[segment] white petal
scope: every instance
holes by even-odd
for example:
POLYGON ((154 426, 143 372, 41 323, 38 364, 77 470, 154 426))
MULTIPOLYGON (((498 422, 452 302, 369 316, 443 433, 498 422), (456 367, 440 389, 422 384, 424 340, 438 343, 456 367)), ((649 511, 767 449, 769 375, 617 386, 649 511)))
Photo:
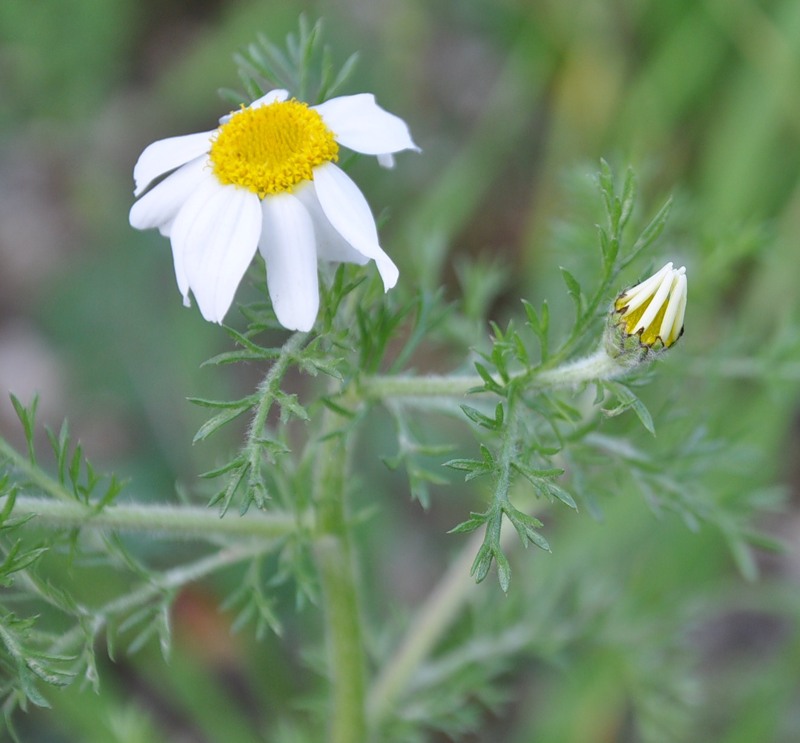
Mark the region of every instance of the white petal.
POLYGON ((353 263, 363 265, 369 262, 369 258, 356 250, 335 230, 323 211, 312 184, 308 183, 294 190, 293 194, 303 205, 309 213, 314 229, 317 258, 325 261, 353 263))
POLYGON ((212 176, 208 176, 190 197, 179 212, 172 227, 171 238, 176 264, 176 276, 181 261, 192 292, 205 319, 221 323, 231 304, 237 288, 255 253, 262 224, 262 215, 258 196, 250 191, 229 185, 223 186, 212 176))
POLYGON ((172 250, 174 267, 177 284, 183 298, 183 304, 188 308, 191 304, 189 298, 190 284, 186 269, 185 261, 186 243, 185 234, 190 227, 192 215, 196 213, 197 208, 195 204, 196 200, 201 198, 203 194, 208 195, 221 186, 212 174, 204 171, 200 176, 200 180, 192 194, 183 205, 174 219, 163 226, 165 236, 169 236, 172 250), (173 236, 176 221, 179 226, 176 240, 173 236), (181 212, 188 208, 185 214, 181 218, 181 212))
MULTIPOLYGON (((246 108, 257 108, 264 105, 268 105, 272 103, 285 101, 288 97, 288 91, 281 89, 275 89, 267 93, 263 96, 250 103, 246 108)), ((240 113, 241 109, 230 112, 219 119, 220 124, 227 123, 233 115, 240 113)))
POLYGON ((179 168, 140 198, 131 208, 129 218, 131 226, 137 229, 159 228, 164 235, 163 229, 168 227, 185 201, 201 181, 202 172, 208 162, 208 157, 202 155, 179 168))
POLYGON ((275 89, 268 92, 263 96, 255 100, 249 104, 248 108, 256 108, 276 102, 283 102, 288 98, 289 94, 287 90, 283 89, 275 89))
POLYGON ((403 120, 378 106, 372 94, 360 94, 334 98, 312 108, 321 115, 326 125, 333 133, 338 143, 362 154, 379 155, 408 149, 420 151, 412 139, 408 128, 403 120))
MULTIPOLYGON (((183 218, 179 224, 188 225, 187 220, 194 208, 190 202, 192 195, 199 191, 206 192, 220 186, 210 171, 203 169, 198 174, 194 189, 181 205, 172 219, 159 226, 159 232, 166 237, 171 237, 174 226, 181 212, 188 203, 190 210, 183 218)), ((191 304, 189 298, 190 286, 185 264, 185 247, 179 232, 179 241, 171 240, 172 255, 177 285, 183 298, 183 304, 188 308, 191 304)), ((186 229, 182 225, 181 230, 186 229)))
POLYGON ((315 191, 323 211, 332 225, 349 244, 364 256, 374 259, 383 280, 386 292, 396 284, 399 274, 397 267, 380 247, 375 222, 365 198, 354 182, 340 169, 332 163, 327 163, 314 169, 313 174, 315 191))
POLYGON ((388 169, 393 169, 395 166, 395 159, 393 155, 389 153, 385 153, 383 154, 378 154, 377 157, 378 164, 382 167, 388 169))
POLYGON ((681 294, 677 312, 673 327, 676 339, 684 325, 685 314, 688 296, 688 283, 685 274, 681 276, 681 284, 679 287, 681 294))
POLYGON ((659 335, 664 343, 668 344, 677 339, 683 324, 686 304, 687 282, 683 267, 675 273, 672 290, 664 317, 660 326, 659 335))
POLYGON ((664 275, 659 286, 636 326, 634 332, 648 328, 654 320, 661 308, 667 300, 672 287, 675 273, 671 267, 672 264, 668 264, 670 267, 669 271, 664 275))
POLYGON ((277 318, 284 327, 292 330, 309 331, 313 327, 319 307, 318 277, 314 233, 311 217, 298 199, 290 194, 284 193, 264 198, 262 203, 263 225, 259 246, 266 263, 268 289, 277 318))
POLYGON ((204 132, 169 138, 157 141, 145 148, 134 167, 135 195, 140 195, 154 179, 210 151, 212 135, 218 130, 204 132))
POLYGON ((662 267, 658 272, 639 284, 626 291, 624 295, 625 303, 628 308, 626 315, 630 314, 652 296, 667 274, 672 271, 673 265, 670 261, 662 267))
POLYGON ((160 225, 158 228, 161 235, 168 238, 170 236, 172 227, 174 223, 174 218, 160 225))

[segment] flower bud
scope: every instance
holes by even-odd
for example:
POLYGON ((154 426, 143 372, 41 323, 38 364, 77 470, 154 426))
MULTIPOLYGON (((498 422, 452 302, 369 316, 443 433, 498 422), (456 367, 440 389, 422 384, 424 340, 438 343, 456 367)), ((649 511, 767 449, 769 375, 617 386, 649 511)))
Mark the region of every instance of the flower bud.
POLYGON ((650 352, 657 352, 672 346, 682 334, 687 297, 687 280, 684 267, 675 270, 671 262, 649 278, 624 292, 615 300, 606 337, 606 347, 609 354, 616 357, 626 356, 633 361, 643 360, 650 352))

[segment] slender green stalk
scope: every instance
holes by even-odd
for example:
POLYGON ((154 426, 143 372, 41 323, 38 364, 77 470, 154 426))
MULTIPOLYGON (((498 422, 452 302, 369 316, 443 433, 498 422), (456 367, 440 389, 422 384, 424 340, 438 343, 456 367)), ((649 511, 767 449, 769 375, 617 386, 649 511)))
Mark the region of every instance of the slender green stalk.
MULTIPOLYGON (((385 376, 378 375, 362 378, 358 392, 367 399, 374 400, 393 398, 436 397, 462 397, 471 390, 484 386, 484 381, 478 374, 474 375, 385 376)), ((600 379, 609 379, 623 374, 631 368, 611 357, 602 348, 592 355, 551 369, 523 371, 512 377, 512 381, 520 382, 524 380, 530 389, 541 389, 565 387, 600 379)))
MULTIPOLYGON (((516 395, 516 390, 512 389, 509 393, 507 402, 506 427, 499 459, 497 465, 497 473, 493 497, 495 507, 501 507, 509 503, 509 491, 511 484, 511 464, 517 452, 519 417, 516 395)), ((498 518, 497 525, 498 532, 495 539, 499 539, 500 520, 498 518)))
POLYGON ((476 533, 471 538, 419 609, 395 653, 385 665, 372 687, 367 702, 368 717, 372 728, 376 729, 406 688, 414 672, 429 654, 458 615, 470 590, 477 585, 470 575, 470 567, 483 538, 482 534, 476 533))
POLYGON ((248 537, 264 539, 273 539, 286 536, 294 532, 298 526, 296 516, 274 511, 264 512, 249 512, 241 516, 221 518, 217 512, 204 508, 184 505, 124 504, 109 505, 98 511, 73 499, 69 503, 52 499, 26 496, 16 496, 12 515, 18 518, 35 517, 35 523, 52 528, 87 528, 142 532, 167 538, 212 540, 221 537, 248 537))
POLYGON ((281 348, 280 354, 258 386, 259 402, 254 413, 243 449, 249 452, 250 467, 252 472, 258 471, 262 449, 258 443, 264 434, 264 426, 283 377, 294 359, 295 354, 301 349, 308 335, 307 333, 299 332, 292 335, 281 348))
POLYGON ((352 435, 344 435, 336 431, 342 420, 327 408, 323 416, 323 440, 318 443, 314 484, 314 502, 316 511, 318 539, 314 546, 324 602, 326 639, 332 688, 332 707, 329 740, 333 743, 360 743, 366 737, 365 705, 366 667, 356 572, 345 500, 348 459, 348 444, 352 442, 352 435))
MULTIPOLYGON (((372 686, 367 703, 368 717, 372 730, 377 732, 378 727, 407 689, 414 674, 444 636, 447 630, 460 613, 468 597, 478 586, 470 574, 470 567, 483 539, 483 534, 474 533, 416 613, 413 620, 394 654, 385 665, 372 686)), ((505 529, 501 536, 501 545, 506 547, 515 535, 513 529, 505 529)))

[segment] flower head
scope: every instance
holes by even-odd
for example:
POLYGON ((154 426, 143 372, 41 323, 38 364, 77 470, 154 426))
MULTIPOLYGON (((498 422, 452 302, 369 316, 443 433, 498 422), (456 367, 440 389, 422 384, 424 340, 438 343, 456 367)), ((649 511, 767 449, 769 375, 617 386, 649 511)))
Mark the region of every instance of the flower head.
POLYGON ((353 181, 336 164, 340 145, 378 158, 380 164, 391 167, 395 151, 418 150, 404 121, 380 108, 371 94, 337 97, 313 107, 291 98, 286 90, 274 90, 247 106, 222 118, 218 129, 156 141, 143 151, 134 168, 135 195, 140 197, 130 210, 130 224, 137 229, 156 228, 171 241, 177 284, 187 306, 191 290, 205 319, 221 323, 232 303, 234 294, 257 249, 266 262, 268 289, 278 321, 288 329, 311 330, 319 308, 317 261, 364 263, 374 259, 387 291, 395 285, 399 274, 396 266, 380 247, 375 222, 364 196, 353 181))
POLYGON ((615 300, 611 320, 612 324, 611 341, 608 345, 617 357, 635 349, 634 344, 641 352, 656 351, 671 347, 682 334, 687 297, 687 280, 684 266, 676 270, 670 261, 659 271, 644 281, 625 291, 615 300))

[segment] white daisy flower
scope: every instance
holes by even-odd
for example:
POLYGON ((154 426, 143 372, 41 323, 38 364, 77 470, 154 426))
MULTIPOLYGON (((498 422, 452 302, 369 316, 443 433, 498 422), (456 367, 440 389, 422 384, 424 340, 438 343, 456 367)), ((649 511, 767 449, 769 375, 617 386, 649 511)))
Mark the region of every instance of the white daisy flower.
POLYGON ((638 335, 640 344, 648 348, 668 348, 674 344, 683 333, 685 312, 687 301, 687 279, 684 266, 676 270, 671 262, 663 266, 661 270, 639 284, 625 291, 616 299, 614 307, 619 317, 617 322, 627 336, 638 335))
POLYGON ((231 305, 238 285, 258 248, 266 263, 268 289, 278 321, 288 329, 307 331, 313 327, 319 307, 317 260, 364 264, 374 259, 387 292, 398 280, 398 268, 380 247, 375 221, 362 192, 336 163, 340 145, 364 154, 376 155, 380 164, 391 167, 394 153, 404 150, 418 150, 404 121, 379 107, 371 94, 342 96, 313 107, 289 97, 287 90, 273 90, 247 107, 226 116, 215 130, 160 140, 145 148, 134 167, 135 195, 141 197, 130 210, 130 224, 137 229, 156 228, 171 241, 177 285, 188 307, 190 290, 206 320, 221 323, 231 305))

